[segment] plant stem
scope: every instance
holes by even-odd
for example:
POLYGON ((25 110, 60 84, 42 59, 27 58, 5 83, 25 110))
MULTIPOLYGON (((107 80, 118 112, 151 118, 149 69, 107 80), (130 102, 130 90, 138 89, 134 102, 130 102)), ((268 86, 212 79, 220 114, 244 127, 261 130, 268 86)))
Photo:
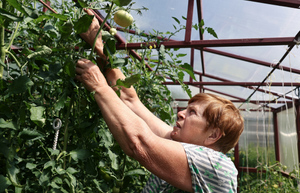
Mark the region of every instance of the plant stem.
MULTIPOLYGON (((5 44, 4 40, 5 36, 5 29, 2 25, 0 28, 0 59, 4 64, 5 62, 5 44)), ((3 77, 4 67, 3 65, 0 65, 0 79, 4 78, 3 77)), ((0 2, 0 8, 5 9, 5 6, 6 0, 2 0, 4 1, 0 2)), ((4 23, 4 21, 5 20, 1 19, 0 20, 1 21, 4 23)))
POLYGON ((125 153, 123 160, 123 165, 122 169, 121 178, 123 180, 125 176, 125 169, 127 160, 127 156, 125 153))
MULTIPOLYGON (((18 60, 10 51, 6 50, 5 53, 8 53, 15 61, 20 69, 22 68, 22 67, 19 61, 18 60)), ((21 73, 22 75, 22 72, 21 73)))
POLYGON ((90 57, 88 58, 92 58, 92 57, 95 47, 97 39, 102 29, 108 18, 109 17, 114 4, 113 1, 106 16, 101 24, 96 36, 94 40, 93 47, 92 45, 92 50, 90 54, 90 57))
MULTIPOLYGON (((63 151, 66 151, 67 150, 68 136, 68 130, 69 118, 72 106, 73 106, 75 95, 74 94, 71 96, 70 105, 67 111, 66 116, 66 121, 64 131, 64 142, 63 151)), ((64 157, 64 170, 66 165, 66 160, 64 157)))
POLYGON ((6 51, 8 51, 13 43, 14 40, 16 36, 18 29, 20 25, 20 22, 18 22, 12 37, 11 36, 10 42, 6 49, 6 51))
MULTIPOLYGON (((4 27, 0 27, 0 57, 2 58, 0 58, 3 63, 5 63, 5 54, 4 39, 4 27)), ((3 76, 4 66, 2 65, 0 65, 0 78, 1 80, 3 76)))

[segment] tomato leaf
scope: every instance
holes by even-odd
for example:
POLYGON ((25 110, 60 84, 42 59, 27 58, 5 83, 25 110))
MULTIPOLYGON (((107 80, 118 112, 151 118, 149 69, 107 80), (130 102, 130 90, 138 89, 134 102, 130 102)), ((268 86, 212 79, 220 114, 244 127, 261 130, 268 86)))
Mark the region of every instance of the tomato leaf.
POLYGON ((48 23, 44 25, 44 28, 43 28, 47 35, 48 36, 55 39, 55 38, 59 37, 59 33, 55 27, 51 24, 48 23))
POLYGON ((126 88, 132 87, 131 86, 139 81, 141 76, 140 74, 135 74, 137 75, 133 75, 129 77, 125 78, 125 80, 118 79, 116 83, 116 85, 120 86, 124 86, 126 88))
POLYGON ((142 169, 134 169, 129 171, 128 170, 125 174, 125 176, 139 175, 137 176, 142 175, 146 175, 146 172, 142 169))
POLYGON ((113 60, 112 68, 121 67, 122 67, 128 64, 128 59, 126 58, 118 58, 113 60))
POLYGON ((175 17, 171 17, 179 24, 180 24, 180 21, 175 17))
POLYGON ((30 109, 30 113, 31 113, 30 117, 31 121, 32 121, 39 126, 42 127, 44 126, 46 119, 45 120, 44 115, 45 107, 41 106, 32 106, 30 109))
POLYGON ((50 21, 51 17, 50 15, 40 15, 39 17, 35 19, 36 23, 38 23, 44 20, 44 19, 48 20, 49 19, 50 21))
POLYGON ((69 21, 67 21, 63 23, 59 23, 61 24, 56 26, 58 27, 60 34, 61 32, 61 39, 64 38, 68 38, 71 34, 73 31, 73 24, 69 21))
POLYGON ((26 14, 26 13, 21 2, 19 2, 16 0, 6 0, 9 4, 19 11, 24 14, 26 14))
POLYGON ((26 167, 27 168, 31 170, 35 168, 36 168, 37 165, 29 162, 27 162, 26 167))
POLYGON ((63 92, 63 93, 59 98, 57 102, 54 106, 55 111, 57 111, 57 112, 61 110, 65 105, 65 103, 67 99, 67 92, 63 92))
POLYGON ((27 58, 30 59, 38 56, 47 55, 51 54, 52 52, 51 48, 48 47, 44 45, 42 46, 37 48, 36 51, 31 54, 28 55, 27 58))
MULTIPOLYGON (((68 173, 67 174, 69 177, 71 181, 71 185, 73 189, 74 190, 75 185, 76 187, 77 180, 76 179, 72 174, 68 173)), ((75 191, 73 191, 73 192, 74 192, 75 191)))
POLYGON ((99 181, 95 179, 93 179, 94 184, 95 184, 98 191, 101 192, 105 192, 101 189, 99 181))
POLYGON ((45 170, 44 170, 40 176, 39 180, 39 184, 42 186, 46 186, 45 185, 49 184, 51 175, 49 171, 45 170))
POLYGON ((184 64, 179 66, 186 72, 196 81, 196 80, 193 70, 192 66, 187 63, 184 64))
POLYGON ((69 17, 66 15, 59 14, 55 13, 50 13, 48 14, 55 18, 59 19, 63 21, 67 21, 69 17))
POLYGON ((204 20, 203 19, 201 20, 199 26, 200 24, 200 27, 204 26, 204 20))
POLYGON ((89 28, 90 24, 91 24, 94 17, 93 15, 88 15, 86 14, 82 16, 78 21, 74 21, 74 29, 77 34, 86 33, 89 28))
POLYGON ((7 0, 8 3, 16 9, 22 13, 34 19, 38 18, 38 14, 37 10, 33 9, 29 7, 24 6, 21 2, 19 2, 16 0, 7 0))
POLYGON ((188 54, 177 54, 176 57, 179 57, 177 58, 182 57, 183 57, 187 55, 188 54))
POLYGON ((108 56, 109 55, 113 55, 116 51, 116 41, 114 37, 108 32, 106 31, 102 31, 102 38, 105 43, 104 46, 104 54, 108 56))
POLYGON ((80 6, 81 7, 83 8, 88 7, 88 4, 82 0, 77 0, 77 1, 76 5, 78 3, 80 6))
POLYGON ((160 111, 159 109, 159 115, 160 119, 165 120, 171 119, 171 117, 170 112, 167 112, 163 110, 165 109, 161 109, 160 111))
POLYGON ((212 35, 216 38, 218 38, 217 34, 216 33, 213 28, 208 27, 206 28, 208 33, 212 35))
POLYGON ((70 152, 70 156, 76 161, 81 160, 83 160, 89 157, 90 153, 88 150, 84 149, 76 149, 78 150, 74 150, 70 152))
POLYGON ((4 9, 0 8, 0 18, 11 20, 15 22, 18 22, 23 21, 23 17, 19 17, 15 15, 10 13, 4 9))
POLYGON ((10 180, 14 186, 18 187, 22 187, 22 185, 20 185, 18 179, 17 174, 21 171, 13 165, 12 165, 7 169, 7 173, 8 175, 10 180))
POLYGON ((78 172, 78 171, 72 167, 68 167, 66 171, 68 172, 66 173, 73 174, 78 172))
POLYGON ((51 160, 49 161, 44 164, 44 169, 47 169, 49 167, 54 168, 55 166, 55 161, 53 160, 51 160))
POLYGON ((18 136, 21 138, 25 139, 26 140, 32 140, 32 141, 43 138, 44 136, 44 135, 35 130, 31 130, 25 129, 24 130, 20 132, 18 136))
POLYGON ((0 118, 0 128, 6 128, 15 130, 19 128, 18 127, 16 123, 12 121, 6 121, 2 118, 0 118))
POLYGON ((13 81, 13 82, 9 87, 8 92, 9 90, 9 94, 17 94, 25 92, 27 89, 34 85, 34 83, 26 76, 21 76, 19 77, 13 81))
POLYGON ((66 62, 63 67, 64 73, 68 75, 68 76, 72 78, 75 77, 75 67, 74 62, 70 59, 72 58, 68 58, 67 61, 64 62, 66 62))
POLYGON ((184 77, 184 73, 181 71, 177 73, 178 79, 181 81, 183 81, 184 77))
POLYGON ((6 188, 10 185, 11 185, 11 183, 8 178, 3 176, 4 175, 0 175, 0 184, 1 184, 0 188, 0 192, 4 192, 6 188))
POLYGON ((118 166, 119 166, 117 158, 118 156, 109 149, 108 150, 108 155, 111 161, 111 167, 116 170, 120 169, 119 168, 118 166))
POLYGON ((113 0, 113 1, 116 5, 120 7, 129 5, 132 0, 113 0))
POLYGON ((101 138, 100 142, 107 148, 109 148, 113 143, 113 139, 112 135, 108 130, 104 129, 100 129, 98 132, 98 134, 101 138))
POLYGON ((50 65, 49 66, 49 70, 43 71, 41 68, 40 71, 39 76, 43 78, 45 82, 47 82, 55 80, 59 78, 58 72, 59 73, 62 67, 60 63, 55 63, 50 65))

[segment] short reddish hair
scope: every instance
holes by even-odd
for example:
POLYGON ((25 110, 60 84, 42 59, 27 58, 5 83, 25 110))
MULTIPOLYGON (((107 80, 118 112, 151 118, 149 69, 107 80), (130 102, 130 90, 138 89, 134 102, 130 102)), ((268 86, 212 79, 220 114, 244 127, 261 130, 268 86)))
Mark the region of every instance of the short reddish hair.
POLYGON ((230 100, 221 97, 213 94, 203 93, 199 93, 193 97, 189 100, 188 104, 196 102, 199 102, 206 106, 204 110, 203 115, 206 119, 207 125, 206 129, 213 128, 219 128, 223 132, 223 136, 214 144, 218 147, 221 152, 225 154, 226 153, 237 144, 240 136, 244 129, 244 120, 239 111, 233 104, 230 100))

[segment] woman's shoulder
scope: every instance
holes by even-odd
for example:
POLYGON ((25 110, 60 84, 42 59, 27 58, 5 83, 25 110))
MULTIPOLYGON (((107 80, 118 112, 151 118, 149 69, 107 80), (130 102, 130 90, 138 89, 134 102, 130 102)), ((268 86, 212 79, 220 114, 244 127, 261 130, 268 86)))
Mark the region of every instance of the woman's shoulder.
POLYGON ((212 149, 204 146, 201 146, 193 144, 186 143, 182 143, 183 147, 185 150, 187 154, 192 154, 194 156, 200 155, 205 157, 209 157, 211 159, 216 159, 221 160, 232 163, 231 159, 226 155, 223 153, 212 149))

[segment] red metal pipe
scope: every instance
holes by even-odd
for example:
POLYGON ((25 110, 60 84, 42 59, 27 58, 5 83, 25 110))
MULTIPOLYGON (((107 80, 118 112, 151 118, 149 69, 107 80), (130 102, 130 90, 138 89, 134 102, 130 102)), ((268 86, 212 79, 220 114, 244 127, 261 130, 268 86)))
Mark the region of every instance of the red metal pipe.
MULTIPOLYGON (((251 173, 255 173, 259 172, 262 173, 260 172, 264 173, 267 171, 263 170, 258 170, 257 168, 249 167, 239 167, 239 171, 250 172, 251 173)), ((290 176, 289 175, 289 174, 285 172, 281 171, 281 174, 285 177, 292 177, 290 176)))
MULTIPOLYGON (((190 48, 192 49, 189 51, 191 51, 190 62, 191 67, 194 69, 194 48, 190 48)), ((193 79, 190 75, 189 80, 189 82, 193 82, 193 79)))
MULTIPOLYGON (((220 55, 228 57, 233 58, 240 60, 257 64, 268 67, 272 67, 272 68, 276 66, 276 64, 271 63, 258 60, 251 58, 245 57, 238 55, 217 50, 209 48, 203 48, 204 51, 220 55)), ((277 69, 282 69, 283 71, 292 72, 298 74, 300 74, 300 70, 299 69, 291 68, 284 66, 278 66, 277 69)))
POLYGON ((300 160, 300 104, 299 99, 296 103, 296 123, 297 139, 298 155, 298 160, 300 160))
POLYGON ((187 16, 186 24, 185 33, 185 42, 190 42, 191 40, 192 23, 193 17, 194 1, 195 0, 190 0, 188 1, 187 16))
MULTIPOLYGON (((197 5, 198 19, 198 23, 202 23, 201 22, 203 18, 202 4, 202 0, 197 0, 197 5)), ((200 53, 201 59, 202 70, 203 74, 206 74, 205 67, 205 62, 203 50, 200 49, 200 53)), ((204 38, 204 34, 203 36, 202 30, 199 30, 200 41, 201 40, 205 39, 204 38)))
POLYGON ((300 8, 300 1, 298 0, 247 0, 250 1, 262 3, 268 4, 275 5, 283 6, 293 8, 300 8))
POLYGON ((275 155, 276 161, 280 162, 280 155, 279 140, 279 132, 278 121, 277 112, 273 112, 273 117, 274 133, 274 137, 275 151, 275 155))
POLYGON ((48 9, 54 13, 57 14, 57 12, 53 9, 50 7, 50 3, 48 0, 46 3, 41 0, 38 1, 44 5, 43 12, 46 12, 47 10, 48 9))
MULTIPOLYGON (((247 101, 254 104, 265 103, 276 103, 280 104, 293 103, 292 101, 279 101, 275 102, 277 101, 260 100, 249 100, 251 101, 247 101)), ((246 102, 246 100, 245 99, 242 99, 238 100, 229 100, 234 103, 242 102, 246 102)), ((186 102, 190 99, 173 99, 176 101, 184 101, 182 102, 186 101, 186 102)))
MULTIPOLYGON (((300 83, 290 82, 275 82, 269 83, 263 82, 265 83, 257 82, 233 82, 230 81, 226 82, 183 82, 184 84, 191 85, 202 85, 219 86, 286 86, 290 87, 293 86, 300 86, 300 83)), ((169 85, 177 85, 180 83, 174 82, 165 82, 162 84, 169 85)))
MULTIPOLYGON (((234 159, 235 157, 234 163, 237 170, 240 171, 239 160, 239 141, 234 148, 234 159)), ((240 175, 238 171, 238 179, 240 175)))
MULTIPOLYGON (((163 45, 167 48, 190 48, 195 47, 193 48, 206 47, 225 47, 246 46, 258 46, 279 45, 293 45, 297 44, 294 41, 295 37, 280 37, 276 38, 262 38, 240 39, 228 39, 206 40, 194 40, 190 42, 180 41, 167 41, 159 43, 163 45)), ((121 50, 124 49, 143 49, 143 47, 148 43, 143 42, 140 42, 136 43, 121 43, 117 45, 117 49, 121 50)), ((157 47, 159 47, 160 46, 155 43, 157 47)))
MULTIPOLYGON (((280 97, 284 95, 278 93, 267 90, 262 89, 258 88, 260 89, 257 89, 257 91, 271 94, 275 96, 279 96, 280 97)), ((214 80, 225 81, 231 81, 229 80, 215 76, 207 74, 205 74, 206 77, 216 79, 214 80)), ((252 89, 255 90, 256 88, 257 87, 247 86, 248 89, 252 89)), ((196 71, 196 72, 193 73, 200 75, 201 77, 202 73, 196 71)), ((293 98, 288 96, 284 97, 287 99, 289 99, 293 100, 293 98)), ((243 87, 245 87, 244 85, 243 87)))

